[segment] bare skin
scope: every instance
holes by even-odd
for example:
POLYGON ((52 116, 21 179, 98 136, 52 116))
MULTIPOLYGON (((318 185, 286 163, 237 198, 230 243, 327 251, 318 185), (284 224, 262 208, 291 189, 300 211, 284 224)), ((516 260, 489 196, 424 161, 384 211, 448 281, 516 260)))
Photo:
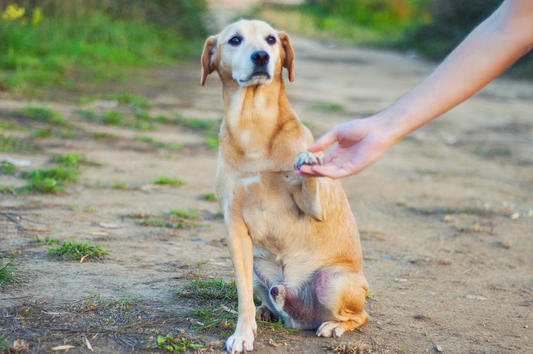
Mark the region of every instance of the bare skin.
POLYGON ((472 96, 500 74, 522 56, 531 50, 533 46, 533 0, 506 0, 497 11, 475 29, 444 61, 426 80, 395 103, 383 111, 369 118, 356 120, 337 125, 307 149, 311 152, 320 152, 335 142, 339 142, 337 146, 324 157, 323 165, 304 165, 295 173, 300 176, 326 176, 335 179, 357 174, 377 161, 386 150, 398 142, 405 136, 416 129, 443 114, 472 96))

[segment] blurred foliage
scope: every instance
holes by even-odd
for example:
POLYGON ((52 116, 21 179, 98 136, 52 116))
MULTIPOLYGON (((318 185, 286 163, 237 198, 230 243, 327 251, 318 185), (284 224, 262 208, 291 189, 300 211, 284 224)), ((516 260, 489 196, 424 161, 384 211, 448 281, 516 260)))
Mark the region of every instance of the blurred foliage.
POLYGON ((204 19, 206 7, 205 0, 54 0, 24 0, 8 1, 0 0, 0 90, 29 93, 37 86, 51 86, 74 87, 79 79, 96 81, 119 77, 124 66, 139 66, 163 64, 186 58, 198 51, 207 32, 204 19))
MULTIPOLYGON (((305 4, 298 9, 305 14, 312 14, 315 27, 352 40, 356 43, 377 46, 390 47, 402 50, 413 50, 417 53, 433 59, 441 60, 453 50, 473 29, 487 18, 499 7, 504 0, 346 0, 307 0, 305 4)), ((518 77, 533 77, 533 51, 530 51, 507 71, 518 77)))
POLYGON ((432 0, 431 7, 432 21, 414 30, 410 30, 406 31, 401 47, 415 49, 422 54, 437 59, 441 59, 454 49, 473 29, 492 14, 502 2, 502 0, 471 0, 467 1, 457 0, 432 0))
POLYGON ((429 8, 430 0, 340 0, 318 1, 308 1, 301 9, 313 16, 317 27, 354 40, 359 43, 386 43, 399 40, 407 28, 417 27, 425 23, 429 23, 431 19, 429 8))

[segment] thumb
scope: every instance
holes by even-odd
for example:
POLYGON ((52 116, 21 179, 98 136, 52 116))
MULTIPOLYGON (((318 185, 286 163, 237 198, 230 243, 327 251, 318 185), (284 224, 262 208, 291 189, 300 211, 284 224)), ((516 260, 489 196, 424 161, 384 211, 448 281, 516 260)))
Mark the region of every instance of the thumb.
POLYGON ((322 151, 332 144, 338 140, 337 132, 337 127, 335 127, 329 131, 323 136, 317 140, 314 144, 308 147, 308 151, 313 152, 318 152, 322 151))

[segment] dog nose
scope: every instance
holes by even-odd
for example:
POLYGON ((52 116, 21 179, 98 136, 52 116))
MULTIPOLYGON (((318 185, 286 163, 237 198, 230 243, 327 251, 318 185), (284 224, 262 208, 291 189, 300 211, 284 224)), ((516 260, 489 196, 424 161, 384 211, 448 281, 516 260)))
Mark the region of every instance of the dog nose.
POLYGON ((269 58, 270 58, 267 52, 263 51, 257 51, 252 54, 251 58, 254 64, 259 65, 265 65, 269 62, 269 58))

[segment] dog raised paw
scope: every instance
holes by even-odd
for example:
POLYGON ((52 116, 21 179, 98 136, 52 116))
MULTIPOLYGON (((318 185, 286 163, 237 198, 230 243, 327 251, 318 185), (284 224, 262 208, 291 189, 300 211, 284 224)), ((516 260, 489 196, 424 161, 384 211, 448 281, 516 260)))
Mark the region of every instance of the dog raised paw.
POLYGON ((302 165, 322 165, 322 157, 317 154, 309 152, 301 152, 297 157, 294 163, 294 166, 295 170, 299 170, 302 165))

